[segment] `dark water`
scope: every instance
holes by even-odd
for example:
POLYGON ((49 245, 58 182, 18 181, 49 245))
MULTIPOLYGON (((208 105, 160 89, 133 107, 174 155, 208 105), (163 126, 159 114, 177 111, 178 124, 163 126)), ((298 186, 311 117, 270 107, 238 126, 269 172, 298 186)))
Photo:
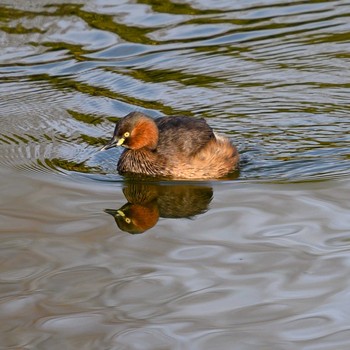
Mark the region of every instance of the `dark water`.
POLYGON ((348 349, 350 342, 350 257, 350 103, 350 5, 349 1, 213 0, 120 0, 58 0, 0 1, 0 349, 298 349, 318 350, 348 349), (116 120, 135 109, 153 116, 179 114, 205 117, 214 129, 232 139, 242 153, 242 167, 237 179, 199 182, 145 181, 123 178, 115 172, 119 151, 97 152, 111 135, 116 120))

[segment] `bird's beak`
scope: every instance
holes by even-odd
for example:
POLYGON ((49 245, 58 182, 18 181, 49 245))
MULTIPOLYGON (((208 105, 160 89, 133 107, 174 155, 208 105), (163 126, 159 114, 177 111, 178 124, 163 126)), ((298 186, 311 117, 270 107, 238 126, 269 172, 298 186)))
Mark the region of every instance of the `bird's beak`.
POLYGON ((123 144, 125 140, 125 138, 120 138, 120 139, 115 136, 113 136, 113 137, 106 145, 102 147, 100 151, 108 150, 108 149, 119 146, 123 144))
POLYGON ((120 210, 108 209, 104 209, 104 213, 105 212, 113 216, 117 216, 124 217, 126 216, 124 212, 123 211, 119 209, 120 210))

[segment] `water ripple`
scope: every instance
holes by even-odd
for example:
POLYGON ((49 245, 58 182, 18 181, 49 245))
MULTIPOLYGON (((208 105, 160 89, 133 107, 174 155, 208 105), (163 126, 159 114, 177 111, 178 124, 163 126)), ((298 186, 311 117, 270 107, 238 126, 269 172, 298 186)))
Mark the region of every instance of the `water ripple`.
POLYGON ((349 257, 349 202, 350 148, 348 91, 350 75, 349 54, 350 6, 347 0, 284 2, 280 0, 185 0, 181 1, 39 0, 30 2, 3 0, 0 6, 0 149, 1 284, 0 315, 1 348, 67 349, 74 348, 231 349, 233 344, 240 349, 347 349, 349 336, 348 283, 349 257), (129 180, 116 174, 116 165, 121 151, 97 152, 109 138, 118 119, 134 109, 156 116, 178 114, 204 117, 215 130, 230 137, 238 145, 242 158, 239 180, 208 182, 202 202, 191 195, 189 183, 147 183, 129 180), (132 235, 120 230, 111 214, 123 206, 148 197, 149 192, 156 195, 157 216, 144 234, 132 235))
MULTIPOLYGON (((24 168, 39 167, 56 170, 54 165, 66 163, 66 169, 85 172, 94 172, 95 162, 88 159, 93 152, 113 127, 103 123, 82 131, 81 136, 77 135, 83 124, 70 120, 60 109, 104 116, 115 115, 119 117, 136 108, 149 111, 151 115, 180 113, 205 116, 212 119, 213 126, 221 131, 232 135, 243 151, 249 164, 242 172, 242 178, 305 178, 335 176, 349 174, 346 117, 348 113, 346 94, 347 83, 346 60, 347 44, 340 38, 349 28, 346 19, 349 14, 343 1, 297 4, 282 4, 277 1, 264 5, 254 2, 232 4, 228 2, 217 4, 192 2, 175 6, 170 1, 165 5, 155 4, 103 3, 98 7, 91 1, 83 5, 63 3, 45 7, 25 7, 13 5, 14 13, 4 12, 8 19, 8 27, 3 27, 6 46, 0 70, 7 79, 25 76, 21 83, 6 80, 2 85, 3 94, 0 103, 4 113, 3 122, 8 124, 7 110, 25 125, 26 119, 18 115, 29 110, 40 115, 41 124, 39 128, 26 129, 25 133, 12 130, 2 132, 1 141, 7 149, 0 163, 7 164, 24 163, 24 168), (58 142, 58 146, 49 151, 53 138, 58 142), (93 166, 84 168, 80 165, 86 161, 93 166), (56 109, 46 113, 48 103, 56 109), (28 158, 35 158, 28 165, 28 158), (89 137, 90 150, 86 144, 89 137), (46 101, 38 103, 38 98, 46 101)), ((100 169, 111 169, 102 164, 100 169)))

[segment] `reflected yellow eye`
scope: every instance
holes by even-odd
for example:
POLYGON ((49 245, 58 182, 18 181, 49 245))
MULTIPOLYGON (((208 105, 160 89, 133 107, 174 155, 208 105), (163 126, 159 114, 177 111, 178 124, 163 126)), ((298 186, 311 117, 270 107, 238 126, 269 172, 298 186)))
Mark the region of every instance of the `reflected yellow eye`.
POLYGON ((123 136, 126 138, 130 136, 130 133, 129 132, 125 132, 123 136))
POLYGON ((131 219, 127 217, 126 216, 123 211, 119 210, 117 210, 117 215, 121 216, 127 224, 130 224, 131 223, 131 219))

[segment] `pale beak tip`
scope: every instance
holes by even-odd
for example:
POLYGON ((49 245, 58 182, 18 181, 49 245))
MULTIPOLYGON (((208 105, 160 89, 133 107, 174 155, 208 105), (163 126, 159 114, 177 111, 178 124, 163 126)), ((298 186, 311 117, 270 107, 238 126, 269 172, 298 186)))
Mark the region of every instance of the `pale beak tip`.
POLYGON ((103 151, 116 147, 116 144, 115 143, 111 141, 111 142, 108 143, 102 147, 99 151, 103 151))

